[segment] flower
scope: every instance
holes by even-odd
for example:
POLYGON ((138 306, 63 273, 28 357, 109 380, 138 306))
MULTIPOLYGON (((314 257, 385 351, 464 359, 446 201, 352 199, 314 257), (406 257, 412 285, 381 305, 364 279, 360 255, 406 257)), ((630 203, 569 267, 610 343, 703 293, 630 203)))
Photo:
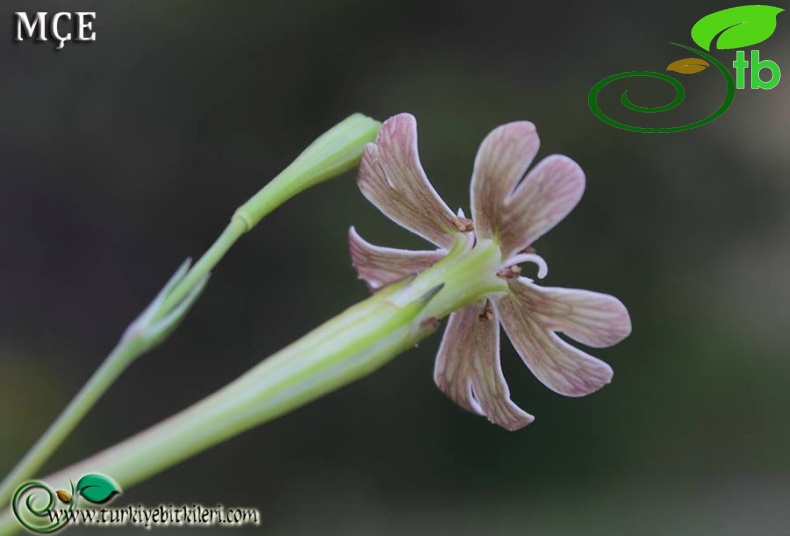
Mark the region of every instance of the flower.
POLYGON ((514 122, 498 127, 487 136, 477 152, 471 182, 471 221, 460 210, 455 215, 431 186, 421 166, 417 148, 416 120, 410 114, 400 114, 385 121, 374 143, 365 146, 357 182, 364 196, 389 218, 438 246, 438 250, 412 251, 375 246, 362 239, 352 227, 349 238, 353 266, 372 291, 426 269, 445 257, 453 247, 469 251, 483 243, 496 242, 503 262, 496 268, 496 275, 506 283, 507 292, 496 292, 451 313, 436 359, 434 378, 439 389, 466 410, 486 416, 490 421, 509 430, 519 429, 535 419, 512 402, 500 365, 500 323, 525 364, 542 383, 561 395, 576 397, 592 393, 611 381, 613 372, 608 365, 561 339, 558 332, 589 347, 609 347, 629 336, 632 326, 625 306, 613 296, 583 290, 543 287, 520 275, 520 263, 533 262, 539 267, 538 278, 546 276, 547 264, 531 249, 534 242, 561 221, 579 202, 585 186, 584 172, 573 160, 561 155, 548 156, 526 174, 539 148, 539 138, 532 122, 514 122))

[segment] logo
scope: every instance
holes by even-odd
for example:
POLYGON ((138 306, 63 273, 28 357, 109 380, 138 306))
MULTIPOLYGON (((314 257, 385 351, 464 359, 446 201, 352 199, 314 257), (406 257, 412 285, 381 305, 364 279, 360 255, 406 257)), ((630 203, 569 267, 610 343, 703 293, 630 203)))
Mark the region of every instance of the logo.
POLYGON ((643 127, 630 125, 614 119, 603 112, 598 103, 599 94, 605 86, 618 80, 635 77, 647 77, 661 80, 670 84, 675 92, 674 100, 662 106, 643 106, 635 104, 630 98, 626 89, 621 95, 620 102, 627 109, 635 112, 652 114, 673 110, 685 100, 685 88, 677 79, 664 73, 645 71, 631 71, 610 76, 597 83, 588 94, 588 103, 593 113, 604 122, 619 129, 642 133, 669 133, 689 130, 708 124, 725 113, 732 103, 737 89, 745 89, 749 70, 749 88, 769 90, 777 86, 781 77, 781 71, 776 63, 767 59, 760 59, 760 50, 751 50, 748 60, 745 50, 738 50, 732 63, 735 73, 735 79, 726 67, 709 53, 715 41, 715 47, 720 50, 740 49, 754 46, 768 39, 775 32, 777 15, 785 9, 764 5, 746 5, 722 10, 703 17, 692 27, 691 38, 702 50, 676 42, 671 44, 697 56, 678 60, 669 64, 665 70, 687 75, 699 73, 712 66, 724 77, 727 89, 725 97, 720 107, 708 117, 689 124, 675 127, 643 127), (770 78, 765 79, 763 73, 770 73, 770 78))
POLYGON ((147 529, 162 527, 196 527, 219 526, 225 528, 233 528, 260 524, 261 515, 259 509, 243 507, 226 507, 221 504, 209 507, 198 504, 186 504, 182 505, 164 504, 148 507, 141 504, 116 507, 103 507, 121 493, 120 487, 113 479, 101 474, 93 473, 82 476, 76 483, 70 482, 70 491, 65 489, 54 490, 43 481, 28 481, 17 488, 12 499, 11 508, 19 524, 34 534, 52 533, 69 526, 83 526, 107 528, 131 526, 147 529))
POLYGON ((71 491, 60 489, 53 491, 51 487, 41 481, 29 481, 21 485, 16 491, 12 499, 12 510, 19 523, 24 527, 34 533, 52 533, 64 527, 69 521, 69 515, 61 515, 65 512, 72 512, 77 506, 80 498, 96 505, 106 504, 121 492, 120 486, 107 476, 96 473, 83 475, 76 484, 70 483, 71 491), (35 493, 44 491, 45 497, 35 493), (59 502, 63 507, 57 508, 59 502), (45 498, 42 505, 41 498, 45 498))

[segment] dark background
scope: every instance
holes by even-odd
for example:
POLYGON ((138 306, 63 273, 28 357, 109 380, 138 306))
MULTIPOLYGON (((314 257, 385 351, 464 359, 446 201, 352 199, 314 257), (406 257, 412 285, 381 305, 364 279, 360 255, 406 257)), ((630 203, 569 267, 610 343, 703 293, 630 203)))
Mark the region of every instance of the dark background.
MULTIPOLYGON (((549 391, 530 375, 508 343, 503 348, 504 369, 515 401, 537 416, 535 424, 512 434, 458 409, 434 387, 431 374, 440 336, 434 336, 369 378, 210 450, 125 493, 118 504, 199 503, 258 507, 266 534, 790 534, 789 320, 790 205, 790 80, 769 91, 739 90, 728 113, 707 126, 679 134, 643 135, 614 129, 592 116, 586 94, 599 79, 628 70, 657 70, 688 55, 668 42, 692 43, 688 32, 699 17, 737 3, 625 1, 497 2, 318 0, 296 1, 5 1, 0 12, 0 380, 0 471, 9 470, 95 369, 123 331, 185 257, 202 254, 240 204, 293 159, 314 137, 356 110, 380 119, 407 110, 418 117, 422 160, 433 183, 450 205, 468 207, 468 181, 477 144, 498 123, 529 118, 542 133, 542 155, 560 151, 578 160, 588 175, 587 193, 571 216, 537 245, 552 269, 545 284, 592 289, 617 295, 630 307, 633 335, 615 348, 594 352, 615 368, 615 382, 590 398, 566 399, 549 391), (38 11, 97 10, 97 41, 54 52, 52 44, 12 43, 14 10, 38 11)), ((201 300, 172 339, 129 369, 46 467, 52 470, 115 443, 203 397, 367 294, 347 260, 346 233, 352 224, 376 244, 410 247, 423 245, 368 205, 349 175, 304 193, 268 218, 223 260, 201 300)), ((725 96, 721 76, 712 69, 683 79, 688 101, 665 119, 618 112, 615 88, 602 100, 614 116, 645 125, 685 124, 710 114, 725 96)), ((776 34, 758 49, 790 74, 790 19, 783 13, 776 34)), ((671 90, 649 80, 627 86, 640 104, 662 104, 672 98, 671 90)), ((730 66, 735 51, 717 51, 718 59, 730 66)))

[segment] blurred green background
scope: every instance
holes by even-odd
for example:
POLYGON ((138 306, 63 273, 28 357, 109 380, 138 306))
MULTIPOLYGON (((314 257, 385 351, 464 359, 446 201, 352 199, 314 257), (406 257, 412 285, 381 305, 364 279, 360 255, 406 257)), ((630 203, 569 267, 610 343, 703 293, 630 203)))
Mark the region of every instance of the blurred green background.
MULTIPOLYGON (((613 293, 630 307, 634 334, 616 348, 593 352, 615 368, 615 382, 589 398, 567 399, 548 391, 530 375, 508 343, 502 346, 505 371, 514 400, 538 418, 518 433, 507 433, 457 408, 433 386, 432 374, 437 335, 363 381, 191 459, 126 493, 115 504, 199 503, 259 507, 263 534, 790 534, 790 388, 790 248, 790 80, 770 91, 740 90, 727 114, 703 128, 669 135, 643 135, 614 129, 592 116, 586 94, 601 78, 628 70, 657 70, 688 55, 668 42, 692 43, 688 32, 700 17, 735 3, 618 1, 583 2, 321 1, 14 1, 1 12, 0 162, 0 472, 10 469, 94 370, 125 328, 186 256, 199 256, 221 230, 235 207, 267 182, 321 132, 356 110, 381 119, 406 110, 419 118, 421 157, 432 182, 451 206, 468 208, 468 182, 476 149, 485 134, 503 122, 526 119, 536 122, 543 141, 541 155, 559 152, 572 156, 588 173, 587 193, 571 216, 536 245, 552 269, 545 283, 613 293), (12 12, 96 10, 97 42, 88 45, 14 44, 12 12)), ((368 205, 350 175, 308 191, 269 217, 222 261, 203 297, 172 340, 132 366, 46 467, 53 470, 123 439, 210 393, 320 323, 367 296, 349 263, 345 237, 351 224, 375 244, 408 247, 424 245, 368 205)), ((692 122, 715 110, 725 95, 720 75, 712 69, 683 79, 689 100, 665 120, 617 111, 617 96, 627 86, 633 101, 651 106, 672 100, 671 88, 646 80, 607 90, 601 105, 618 118, 664 126, 692 122)), ((758 48, 790 74, 790 15, 784 13, 775 35, 758 48)), ((730 66, 734 51, 718 51, 717 58, 730 66)))

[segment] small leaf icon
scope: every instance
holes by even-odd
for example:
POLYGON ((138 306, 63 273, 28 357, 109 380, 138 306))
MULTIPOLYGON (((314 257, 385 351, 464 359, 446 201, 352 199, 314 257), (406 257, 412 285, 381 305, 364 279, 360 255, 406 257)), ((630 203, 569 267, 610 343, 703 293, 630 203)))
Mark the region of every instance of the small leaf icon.
POLYGON ((95 504, 104 504, 121 491, 119 486, 113 480, 106 476, 99 474, 86 474, 77 483, 76 488, 76 492, 89 501, 95 504))
POLYGON ((722 10, 703 17, 693 27, 691 31, 691 38, 704 50, 709 51, 715 37, 720 34, 716 44, 717 49, 731 49, 748 47, 763 42, 773 34, 776 28, 776 16, 785 9, 764 5, 746 5, 722 10))
POLYGON ((665 70, 677 72, 683 74, 694 74, 703 70, 709 66, 708 62, 700 58, 687 58, 672 62, 665 70))

